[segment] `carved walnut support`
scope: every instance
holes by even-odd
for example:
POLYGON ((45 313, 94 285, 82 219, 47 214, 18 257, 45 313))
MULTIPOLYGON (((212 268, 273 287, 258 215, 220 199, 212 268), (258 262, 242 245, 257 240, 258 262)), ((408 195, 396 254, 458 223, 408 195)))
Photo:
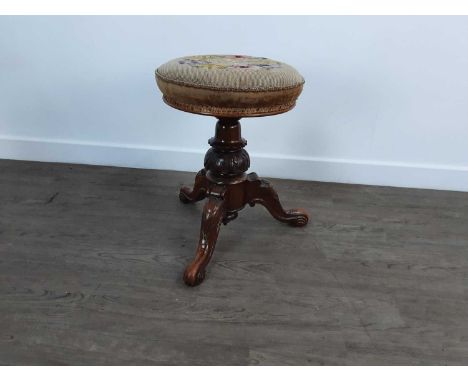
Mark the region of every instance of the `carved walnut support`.
POLYGON ((308 216, 306 212, 299 209, 284 210, 279 200, 279 198, 276 192, 268 181, 258 177, 256 173, 252 173, 247 176, 245 185, 246 187, 246 201, 252 207, 257 203, 261 204, 266 207, 266 208, 274 218, 282 222, 298 227, 306 225, 308 221, 308 216))
POLYGON ((257 203, 264 205, 274 218, 294 226, 303 226, 307 224, 309 218, 303 210, 284 210, 275 191, 268 181, 259 178, 254 172, 246 176, 246 172, 250 165, 249 155, 244 148, 246 142, 241 136, 239 119, 231 118, 218 119, 216 127, 216 135, 208 141, 212 147, 205 155, 204 168, 198 172, 193 189, 182 187, 179 196, 181 201, 185 203, 191 203, 208 198, 203 211, 200 232, 200 237, 195 257, 184 273, 184 282, 191 287, 200 284, 205 276, 205 270, 213 254, 218 236, 221 223, 226 224, 238 216, 238 212, 247 204, 253 206, 257 203))
POLYGON ((225 216, 224 200, 217 197, 210 196, 207 201, 204 207, 200 231, 200 236, 195 258, 192 262, 186 269, 184 273, 184 280, 187 285, 191 286, 195 286, 201 283, 205 277, 205 269, 209 262, 213 253, 219 232, 220 226, 225 216))
POLYGON ((202 169, 197 173, 193 189, 191 189, 187 186, 183 186, 180 190, 179 195, 179 199, 184 203, 193 203, 201 200, 205 198, 208 190, 208 181, 206 177, 206 170, 202 169))

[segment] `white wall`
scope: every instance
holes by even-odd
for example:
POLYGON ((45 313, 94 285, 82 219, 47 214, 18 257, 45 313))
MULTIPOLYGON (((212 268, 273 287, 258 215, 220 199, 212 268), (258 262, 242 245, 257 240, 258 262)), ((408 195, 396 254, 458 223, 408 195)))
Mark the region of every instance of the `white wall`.
POLYGON ((302 179, 460 190, 468 191, 468 17, 154 17, 0 17, 0 158, 70 162, 197 171, 201 166, 208 139, 214 132, 214 119, 176 111, 164 105, 154 82, 154 68, 170 59, 184 55, 210 53, 236 53, 266 56, 290 63, 302 73, 306 80, 305 88, 295 110, 279 116, 242 120, 244 136, 248 139, 252 162, 251 170, 267 176, 302 179))

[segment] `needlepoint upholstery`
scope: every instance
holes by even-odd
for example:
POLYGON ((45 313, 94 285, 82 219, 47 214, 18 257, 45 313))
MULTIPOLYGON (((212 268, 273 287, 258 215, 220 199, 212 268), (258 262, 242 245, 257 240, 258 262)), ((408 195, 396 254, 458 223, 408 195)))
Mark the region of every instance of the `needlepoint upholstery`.
POLYGON ((164 101, 171 106, 181 110, 199 114, 212 115, 218 117, 246 117, 276 114, 285 112, 294 107, 297 98, 302 90, 304 79, 293 67, 278 61, 262 57, 256 57, 240 55, 198 55, 178 58, 165 63, 156 70, 156 79, 158 86, 162 92, 164 101))

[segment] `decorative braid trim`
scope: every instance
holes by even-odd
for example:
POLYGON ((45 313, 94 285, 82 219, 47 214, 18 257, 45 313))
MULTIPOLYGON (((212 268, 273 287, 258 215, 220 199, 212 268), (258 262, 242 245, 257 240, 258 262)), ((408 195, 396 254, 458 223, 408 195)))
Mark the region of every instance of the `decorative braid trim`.
POLYGON ((240 89, 238 88, 220 87, 205 85, 200 85, 172 79, 166 77, 162 75, 156 70, 155 72, 155 76, 160 79, 168 83, 171 83, 177 85, 195 88, 202 89, 206 89, 218 91, 241 92, 270 92, 286 90, 297 88, 302 86, 306 83, 304 79, 301 83, 296 84, 292 86, 284 87, 258 88, 246 88, 240 89))
POLYGON ((183 103, 169 98, 163 95, 163 99, 166 104, 180 110, 197 114, 209 115, 219 117, 250 117, 272 115, 286 112, 292 109, 295 105, 295 100, 279 105, 266 106, 262 107, 244 107, 240 108, 220 107, 205 105, 199 105, 183 103))

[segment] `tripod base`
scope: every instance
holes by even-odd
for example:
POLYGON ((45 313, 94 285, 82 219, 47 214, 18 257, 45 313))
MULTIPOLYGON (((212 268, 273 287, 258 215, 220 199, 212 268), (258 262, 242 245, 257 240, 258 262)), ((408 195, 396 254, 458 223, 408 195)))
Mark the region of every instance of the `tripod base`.
POLYGON ((247 151, 243 149, 247 142, 241 137, 239 119, 220 119, 216 126, 216 135, 208 141, 212 147, 205 156, 205 168, 199 171, 196 176, 193 188, 181 187, 179 198, 184 203, 193 203, 207 198, 202 217, 199 241, 195 257, 184 273, 184 280, 187 285, 192 286, 198 285, 204 280, 206 268, 213 254, 221 224, 226 224, 237 217, 240 210, 247 204, 253 206, 258 203, 263 205, 275 219, 293 226, 300 227, 306 225, 308 221, 308 216, 304 210, 284 210, 275 191, 269 182, 260 178, 254 173, 246 174, 245 171, 249 168, 250 160, 247 151))
POLYGON ((249 174, 238 182, 227 184, 219 184, 212 181, 207 176, 206 170, 199 171, 196 177, 194 188, 183 187, 180 191, 179 198, 183 203, 193 203, 206 198, 207 200, 203 211, 200 232, 200 236, 195 258, 184 272, 184 280, 187 285, 192 286, 200 284, 205 276, 205 270, 212 256, 216 243, 221 224, 226 224, 238 216, 238 212, 247 204, 253 206, 258 203, 263 205, 275 219, 293 226, 300 227, 306 225, 308 221, 308 216, 304 211, 296 209, 284 210, 276 192, 268 181, 260 178, 254 173, 249 174))

